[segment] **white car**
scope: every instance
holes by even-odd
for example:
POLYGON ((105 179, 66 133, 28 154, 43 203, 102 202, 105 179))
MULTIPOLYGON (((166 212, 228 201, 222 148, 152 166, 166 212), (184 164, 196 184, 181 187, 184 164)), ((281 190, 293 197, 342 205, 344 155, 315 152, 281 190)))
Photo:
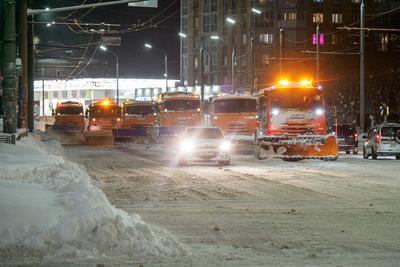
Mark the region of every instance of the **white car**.
POLYGON ((367 136, 362 137, 366 139, 363 144, 363 158, 367 160, 370 155, 373 159, 377 159, 378 156, 394 156, 400 161, 400 124, 396 123, 385 123, 374 127, 370 129, 367 136))
POLYGON ((224 136, 219 128, 213 127, 188 127, 185 132, 182 139, 179 144, 179 152, 178 156, 180 165, 185 165, 190 162, 203 162, 216 161, 220 165, 230 165, 230 154, 231 144, 224 136))

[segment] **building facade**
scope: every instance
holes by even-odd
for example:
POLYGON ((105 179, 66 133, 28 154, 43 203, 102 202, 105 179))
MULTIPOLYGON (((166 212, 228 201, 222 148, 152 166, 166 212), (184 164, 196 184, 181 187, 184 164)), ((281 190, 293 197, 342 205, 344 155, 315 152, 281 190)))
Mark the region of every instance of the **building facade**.
MULTIPOLYGON (((267 86, 273 82, 280 76, 301 75, 316 79, 317 75, 316 34, 317 25, 319 25, 319 36, 320 66, 318 75, 321 80, 330 79, 333 74, 329 71, 332 61, 338 60, 338 64, 344 64, 340 61, 358 63, 358 58, 355 54, 359 51, 359 32, 338 29, 338 27, 348 26, 359 27, 361 0, 201 0, 181 0, 181 32, 185 37, 181 39, 181 82, 190 86, 199 85, 203 79, 205 85, 233 85, 237 88, 261 88, 267 86), (329 52, 337 52, 337 56, 329 56, 329 52), (201 48, 203 48, 203 60, 201 60, 201 48), (229 17, 234 23, 226 21, 229 17), (232 76, 232 65, 235 71, 232 76), (203 68, 199 65, 203 63, 203 68)), ((380 14, 399 5, 398 1, 365 0, 366 26, 378 27, 396 25, 400 17, 398 13, 392 13, 385 15, 380 14), (376 13, 380 16, 369 16, 376 13)), ((386 32, 375 32, 368 35, 368 43, 373 43, 372 50, 379 51, 398 48, 399 42, 397 34, 386 32)))

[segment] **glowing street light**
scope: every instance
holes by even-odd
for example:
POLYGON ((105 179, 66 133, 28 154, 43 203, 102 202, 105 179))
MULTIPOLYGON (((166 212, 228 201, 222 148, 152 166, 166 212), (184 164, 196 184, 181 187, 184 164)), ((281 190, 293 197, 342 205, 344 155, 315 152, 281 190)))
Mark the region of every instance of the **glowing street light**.
POLYGON ((226 21, 231 24, 235 24, 237 22, 232 18, 228 17, 227 16, 226 21))
POLYGON ((261 14, 262 12, 262 11, 256 8, 252 8, 251 11, 257 14, 261 14))
POLYGON ((143 45, 147 48, 152 49, 152 45, 148 43, 146 43, 143 45))
POLYGON ((105 46, 104 45, 100 45, 99 48, 103 51, 109 52, 109 53, 113 55, 116 61, 116 66, 115 64, 116 72, 117 90, 116 95, 117 93, 117 104, 119 104, 119 58, 117 54, 110 50, 105 46))
POLYGON ((102 45, 100 45, 99 48, 104 51, 107 51, 108 50, 106 46, 102 45))
POLYGON ((187 38, 187 35, 185 33, 179 32, 179 34, 178 35, 183 38, 187 38))
POLYGON ((149 43, 145 43, 144 45, 146 48, 155 50, 164 54, 164 64, 165 70, 164 74, 165 80, 165 87, 167 92, 168 90, 168 56, 165 50, 154 47, 149 43))

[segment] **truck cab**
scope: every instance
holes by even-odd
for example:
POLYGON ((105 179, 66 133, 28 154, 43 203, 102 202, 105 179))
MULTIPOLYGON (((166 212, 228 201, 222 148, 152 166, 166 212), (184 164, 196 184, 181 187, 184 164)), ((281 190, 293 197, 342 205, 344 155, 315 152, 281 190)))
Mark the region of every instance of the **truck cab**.
POLYGON ((115 128, 119 128, 121 124, 121 111, 120 106, 108 99, 105 99, 94 103, 89 106, 89 114, 88 131, 109 130, 115 128))
POLYGON ((200 126, 202 123, 202 119, 201 102, 199 96, 191 93, 179 92, 175 92, 173 93, 164 93, 159 96, 159 125, 162 127, 179 127, 200 126))
POLYGON ((210 112, 210 117, 211 125, 221 129, 225 136, 248 136, 250 137, 254 135, 257 128, 259 128, 259 122, 257 112, 257 100, 255 97, 243 95, 244 96, 229 95, 224 96, 219 96, 212 99, 209 110, 210 112))
POLYGON ((55 123, 54 121, 53 129, 68 132, 83 132, 85 128, 85 120, 83 106, 81 103, 77 102, 68 101, 66 102, 58 103, 54 113, 55 123))
POLYGON ((156 104, 153 102, 130 102, 132 103, 127 103, 123 105, 122 110, 122 128, 148 127, 155 126, 157 113, 156 110, 156 104))

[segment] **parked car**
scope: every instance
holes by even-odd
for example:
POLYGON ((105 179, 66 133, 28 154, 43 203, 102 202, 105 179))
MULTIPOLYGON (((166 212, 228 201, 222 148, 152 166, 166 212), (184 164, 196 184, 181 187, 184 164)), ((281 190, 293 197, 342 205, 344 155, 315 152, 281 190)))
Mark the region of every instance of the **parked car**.
POLYGON ((179 145, 179 152, 178 156, 180 165, 185 165, 190 162, 201 162, 216 161, 220 165, 230 165, 230 152, 231 146, 230 142, 226 139, 220 129, 215 127, 188 127, 185 132, 182 140, 179 145))
POLYGON ((340 152, 341 151, 345 151, 347 155, 348 153, 349 155, 352 151, 353 154, 358 154, 358 136, 356 126, 352 124, 337 124, 329 128, 329 133, 336 135, 337 137, 340 152))
POLYGON ((400 161, 400 124, 396 123, 385 123, 371 128, 366 136, 364 134, 363 138, 366 139, 363 145, 363 156, 366 160, 370 155, 373 159, 377 159, 379 155, 380 156, 394 156, 400 161))

